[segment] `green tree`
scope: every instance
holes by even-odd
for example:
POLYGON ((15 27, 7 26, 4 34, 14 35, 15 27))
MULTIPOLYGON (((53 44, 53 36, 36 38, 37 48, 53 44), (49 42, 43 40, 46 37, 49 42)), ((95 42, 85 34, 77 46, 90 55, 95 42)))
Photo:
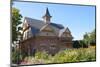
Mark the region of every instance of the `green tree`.
POLYGON ((19 12, 19 10, 13 7, 12 10, 12 42, 13 44, 15 40, 16 41, 18 37, 18 35, 22 34, 19 32, 22 28, 19 26, 22 22, 21 21, 22 16, 19 12))
POLYGON ((90 37, 88 33, 87 32, 84 36, 84 40, 83 38, 84 43, 88 46, 90 45, 90 37))
POLYGON ((96 44, 96 30, 93 30, 90 34, 90 43, 92 44, 96 44))
POLYGON ((91 31, 93 32, 87 33, 84 35, 84 39, 83 40, 85 44, 90 45, 90 43, 95 44, 96 42, 96 34, 95 30, 91 31))

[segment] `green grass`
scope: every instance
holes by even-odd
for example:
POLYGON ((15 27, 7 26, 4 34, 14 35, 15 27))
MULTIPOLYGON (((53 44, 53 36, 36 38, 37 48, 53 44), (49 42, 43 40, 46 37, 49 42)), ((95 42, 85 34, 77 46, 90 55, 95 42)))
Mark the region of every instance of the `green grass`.
POLYGON ((24 64, 41 64, 54 63, 63 63, 67 62, 65 63, 70 62, 74 62, 87 61, 95 61, 96 59, 95 51, 95 47, 90 47, 88 48, 82 48, 76 49, 72 49, 61 51, 54 56, 49 55, 44 52, 37 52, 35 55, 35 57, 31 56, 26 57, 23 62, 26 61, 28 62, 24 64))

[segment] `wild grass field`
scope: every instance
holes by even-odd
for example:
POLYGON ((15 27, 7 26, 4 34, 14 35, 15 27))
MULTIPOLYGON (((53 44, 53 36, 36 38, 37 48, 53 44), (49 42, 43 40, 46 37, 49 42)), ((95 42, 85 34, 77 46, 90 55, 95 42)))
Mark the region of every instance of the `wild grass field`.
POLYGON ((61 51, 54 56, 49 55, 44 52, 38 52, 34 55, 36 56, 31 56, 25 57, 23 61, 22 60, 21 64, 42 64, 55 63, 62 63, 75 62, 88 61, 95 61, 96 59, 96 54, 95 47, 91 46, 93 47, 86 48, 72 49, 67 49, 63 51, 61 51))

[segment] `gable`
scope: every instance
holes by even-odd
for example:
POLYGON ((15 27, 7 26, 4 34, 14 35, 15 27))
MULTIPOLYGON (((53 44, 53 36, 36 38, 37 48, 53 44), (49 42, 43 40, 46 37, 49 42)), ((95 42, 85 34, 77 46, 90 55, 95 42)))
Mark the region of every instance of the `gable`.
POLYGON ((53 32, 53 30, 49 27, 44 28, 42 31, 51 32, 53 32))
POLYGON ((30 25, 28 24, 26 20, 25 19, 22 27, 23 27, 23 32, 29 29, 30 25))
POLYGON ((44 25, 40 30, 40 31, 49 32, 53 32, 54 31, 52 27, 49 25, 44 25))
POLYGON ((62 36, 67 37, 72 37, 70 33, 63 33, 62 36))
POLYGON ((70 30, 67 28, 63 29, 62 28, 59 32, 59 37, 72 37, 70 30))

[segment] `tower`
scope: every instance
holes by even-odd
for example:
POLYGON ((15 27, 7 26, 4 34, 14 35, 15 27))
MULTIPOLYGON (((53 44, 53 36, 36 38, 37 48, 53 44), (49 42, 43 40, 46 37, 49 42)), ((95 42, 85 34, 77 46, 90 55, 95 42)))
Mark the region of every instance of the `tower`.
POLYGON ((51 17, 52 17, 49 12, 48 8, 46 8, 46 12, 44 16, 42 17, 45 23, 50 23, 51 17))

